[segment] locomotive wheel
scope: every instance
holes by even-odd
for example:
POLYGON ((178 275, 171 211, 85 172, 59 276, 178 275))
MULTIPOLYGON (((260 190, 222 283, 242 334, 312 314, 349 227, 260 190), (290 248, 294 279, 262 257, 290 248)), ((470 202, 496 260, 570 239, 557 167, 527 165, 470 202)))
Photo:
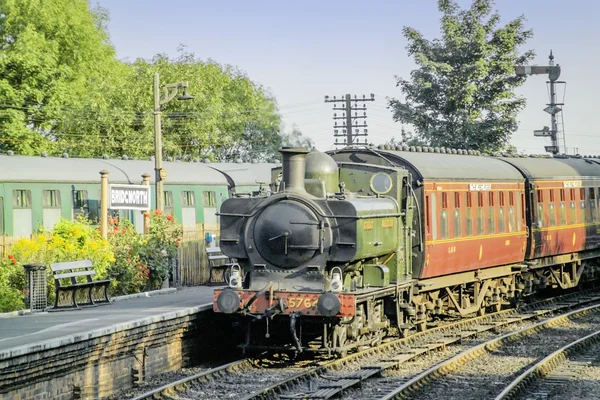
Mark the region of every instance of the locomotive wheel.
MULTIPOLYGON (((347 338, 347 327, 338 325, 334 329, 333 337, 334 347, 339 348, 345 347, 348 341, 347 338)), ((346 356, 348 350, 338 351, 339 356, 342 358, 346 356)))

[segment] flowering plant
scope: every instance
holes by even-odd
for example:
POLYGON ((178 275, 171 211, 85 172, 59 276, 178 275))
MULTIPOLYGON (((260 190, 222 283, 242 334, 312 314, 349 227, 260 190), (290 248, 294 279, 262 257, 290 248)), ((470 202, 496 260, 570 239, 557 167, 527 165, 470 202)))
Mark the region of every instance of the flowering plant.
POLYGON ((149 272, 150 287, 155 288, 160 287, 163 281, 168 278, 173 265, 177 258, 177 248, 181 240, 182 230, 181 226, 176 225, 174 218, 170 215, 166 215, 158 209, 153 212, 145 215, 150 218, 149 231, 143 238, 140 253, 140 260, 149 267, 149 272))

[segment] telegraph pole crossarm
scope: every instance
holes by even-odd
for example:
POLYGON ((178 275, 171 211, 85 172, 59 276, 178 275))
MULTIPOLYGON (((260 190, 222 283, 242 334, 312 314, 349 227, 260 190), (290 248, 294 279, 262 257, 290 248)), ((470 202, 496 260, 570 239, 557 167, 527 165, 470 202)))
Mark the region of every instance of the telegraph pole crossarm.
POLYGON ((153 87, 154 107, 153 111, 154 119, 154 131, 155 161, 156 209, 162 211, 164 210, 163 182, 166 178, 166 172, 162 167, 162 139, 161 116, 161 105, 167 104, 178 94, 180 89, 183 89, 183 93, 177 100, 190 100, 194 97, 187 94, 188 82, 181 82, 173 84, 167 84, 164 89, 164 95, 161 99, 160 80, 158 72, 155 72, 153 80, 153 87))
POLYGON ((342 103, 342 108, 334 104, 333 111, 343 111, 343 115, 338 117, 335 112, 333 118, 334 122, 334 137, 336 137, 335 144, 337 146, 343 145, 348 146, 359 143, 358 136, 368 136, 366 120, 367 116, 366 113, 367 109, 365 104, 360 108, 356 103, 360 102, 375 101, 373 93, 369 99, 364 94, 361 99, 355 95, 353 99, 349 93, 339 98, 333 96, 332 100, 329 96, 325 96, 326 103, 342 103), (337 137, 345 137, 344 143, 338 143, 337 137), (336 120, 343 120, 343 124, 339 127, 336 120), (357 128, 365 128, 362 134, 357 128), (357 111, 363 111, 363 115, 358 115, 357 111), (342 129, 342 133, 338 133, 338 129, 342 129), (360 119, 362 123, 357 123, 360 119))

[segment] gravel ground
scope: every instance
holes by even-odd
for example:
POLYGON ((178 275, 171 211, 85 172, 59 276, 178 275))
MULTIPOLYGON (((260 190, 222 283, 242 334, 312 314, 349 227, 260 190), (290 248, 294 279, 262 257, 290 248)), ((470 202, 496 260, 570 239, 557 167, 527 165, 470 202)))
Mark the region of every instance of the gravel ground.
POLYGON ((535 335, 525 337, 516 342, 511 342, 504 344, 496 350, 466 363, 458 372, 451 374, 428 385, 412 395, 411 399, 429 399, 436 398, 465 400, 470 399, 478 400, 484 398, 492 398, 503 390, 505 386, 534 362, 568 343, 593 332, 597 330, 600 322, 600 314, 594 313, 570 322, 558 327, 547 329, 535 335))

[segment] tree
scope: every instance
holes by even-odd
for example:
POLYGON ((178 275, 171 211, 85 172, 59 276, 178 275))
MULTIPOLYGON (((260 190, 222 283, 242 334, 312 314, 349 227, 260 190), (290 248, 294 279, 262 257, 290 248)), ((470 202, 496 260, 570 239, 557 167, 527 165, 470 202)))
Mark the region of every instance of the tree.
POLYGON ((105 81, 115 75, 118 65, 113 47, 109 43, 105 28, 106 14, 102 9, 90 10, 87 0, 0 0, 0 122, 0 150, 15 150, 22 154, 31 154, 52 148, 57 121, 62 119, 67 107, 78 103, 87 96, 88 84, 93 81, 105 81))
POLYGON ((524 82, 525 77, 515 76, 514 66, 527 64, 535 55, 531 50, 519 54, 519 49, 532 35, 532 31, 524 28, 525 19, 522 15, 498 29, 500 15, 492 9, 493 0, 474 0, 469 10, 461 10, 454 0, 438 0, 438 9, 443 15, 441 19, 441 39, 427 40, 415 28, 405 27, 402 32, 408 41, 408 54, 414 58, 418 68, 412 71, 410 81, 397 77, 397 84, 404 96, 404 101, 392 98, 389 102, 395 121, 412 124, 416 130, 417 138, 429 145, 470 149, 490 152, 503 149, 507 144, 511 135, 517 128, 516 114, 525 107, 525 99, 515 95, 514 90, 524 82))

